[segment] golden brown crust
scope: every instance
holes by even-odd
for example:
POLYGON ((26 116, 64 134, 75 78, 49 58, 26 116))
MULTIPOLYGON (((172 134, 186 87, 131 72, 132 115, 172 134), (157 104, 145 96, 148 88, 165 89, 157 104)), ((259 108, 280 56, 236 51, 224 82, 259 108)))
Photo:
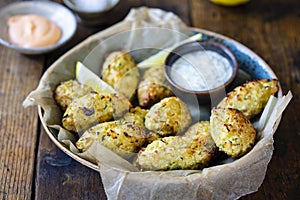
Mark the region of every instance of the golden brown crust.
POLYGON ((145 122, 145 117, 148 112, 148 110, 140 108, 138 105, 137 107, 133 108, 131 108, 129 112, 125 113, 121 120, 119 120, 123 123, 133 123, 140 126, 145 127, 144 120, 145 122))
POLYGON ((145 125, 148 130, 153 131, 163 136, 174 135, 179 133, 183 131, 190 125, 191 121, 191 117, 190 112, 186 104, 177 97, 169 97, 165 98, 158 103, 152 106, 147 114, 145 118, 145 125))
POLYGON ((227 108, 214 108, 211 115, 210 119, 211 127, 211 135, 216 144, 220 150, 233 157, 239 157, 245 154, 251 149, 254 144, 256 136, 256 132, 253 126, 247 117, 241 112, 235 109, 227 108))
POLYGON ((271 95, 275 95, 278 91, 278 80, 272 80, 270 81, 266 79, 262 79, 260 80, 247 82, 241 86, 236 87, 234 90, 227 94, 227 95, 218 105, 218 107, 227 108, 232 108, 240 110, 246 116, 250 119, 258 114, 263 110, 267 103, 271 95))
POLYGON ((54 98, 57 103, 61 108, 62 110, 66 110, 68 106, 73 100, 81 97, 87 94, 92 91, 93 91, 92 88, 84 84, 82 84, 75 80, 69 80, 59 84, 56 88, 54 92, 54 98))
POLYGON ((152 131, 148 131, 146 137, 146 143, 149 144, 158 139, 160 139, 163 137, 161 135, 157 133, 152 131))
POLYGON ((99 94, 95 93, 90 93, 78 99, 77 99, 71 103, 65 112, 63 116, 62 123, 63 127, 70 131, 77 132, 81 132, 86 130, 90 127, 96 124, 112 120, 115 118, 120 118, 124 113, 130 109, 131 105, 128 99, 122 95, 110 94, 103 93, 99 94))
POLYGON ((199 122, 190 127, 187 132, 184 136, 173 136, 165 137, 160 139, 156 139, 145 148, 139 152, 136 164, 140 169, 147 170, 163 170, 186 169, 201 169, 207 166, 214 155, 216 149, 216 145, 211 137, 209 130, 209 122, 199 122))
POLYGON ((133 123, 120 123, 120 121, 113 121, 111 122, 107 122, 96 125, 91 128, 85 132, 82 136, 76 143, 77 148, 84 152, 92 145, 95 141, 102 145, 103 145, 122 157, 126 158, 130 158, 133 154, 138 152, 145 142, 146 135, 145 128, 144 128, 133 123))
POLYGON ((144 74, 138 86, 138 88, 137 92, 139 105, 143 107, 149 107, 163 99, 163 98, 168 97, 172 95, 172 92, 169 85, 166 80, 164 75, 163 66, 154 66, 150 68, 144 73, 144 74))
POLYGON ((109 54, 106 58, 102 67, 101 75, 103 80, 110 85, 119 92, 124 94, 127 98, 131 99, 135 93, 139 80, 140 76, 139 71, 134 60, 129 53, 122 51, 114 51, 109 54))

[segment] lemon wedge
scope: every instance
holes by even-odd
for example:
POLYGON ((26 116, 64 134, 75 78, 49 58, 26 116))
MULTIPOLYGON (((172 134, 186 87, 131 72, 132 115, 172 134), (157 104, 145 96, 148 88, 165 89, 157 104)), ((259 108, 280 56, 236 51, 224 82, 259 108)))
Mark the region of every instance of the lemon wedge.
POLYGON ((198 33, 176 44, 169 48, 162 50, 146 59, 139 63, 138 64, 137 66, 140 68, 146 68, 150 66, 157 65, 163 65, 166 59, 166 58, 171 51, 177 47, 188 42, 197 41, 197 40, 201 40, 202 36, 202 34, 200 33, 198 33))
POLYGON ((101 79, 100 78, 100 77, 87 68, 84 64, 79 61, 76 64, 76 77, 77 81, 81 83, 89 86, 95 91, 99 93, 104 93, 102 92, 109 93, 117 93, 113 88, 101 79))
POLYGON ((250 1, 251 0, 209 0, 212 2, 216 4, 227 6, 236 6, 242 4, 244 4, 250 1))
POLYGON ((138 67, 143 68, 155 65, 160 65, 164 64, 164 62, 167 56, 170 52, 170 49, 165 49, 160 51, 156 54, 148 58, 140 63, 138 63, 138 67))

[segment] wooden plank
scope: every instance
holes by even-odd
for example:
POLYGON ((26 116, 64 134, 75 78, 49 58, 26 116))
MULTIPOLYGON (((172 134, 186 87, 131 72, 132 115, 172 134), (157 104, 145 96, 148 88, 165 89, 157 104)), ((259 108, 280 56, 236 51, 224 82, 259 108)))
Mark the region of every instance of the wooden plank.
POLYGON ((35 194, 35 199, 39 200, 40 199, 106 199, 105 193, 102 185, 101 178, 99 173, 84 166, 73 159, 57 148, 53 142, 49 138, 46 132, 42 128, 39 145, 39 149, 37 159, 37 166, 35 194))
MULTIPOLYGON (((34 195, 35 199, 106 199, 105 194, 99 173, 88 168, 79 163, 68 156, 55 146, 55 145, 49 138, 42 126, 38 143, 38 152, 36 162, 37 163, 36 168, 34 195)), ((46 62, 46 66, 49 66, 65 52, 93 33, 98 31, 99 27, 94 28, 90 27, 85 27, 79 24, 77 31, 72 40, 65 45, 54 52, 47 55, 46 62)))
POLYGON ((284 114, 281 124, 274 137, 275 142, 274 146, 275 150, 271 161, 268 167, 267 174, 263 183, 257 192, 241 199, 257 199, 264 197, 267 199, 299 199, 300 195, 299 188, 300 188, 299 169, 300 164, 299 151, 297 141, 299 141, 299 126, 297 126, 299 119, 298 109, 294 109, 299 103, 299 94, 300 90, 299 83, 299 54, 300 44, 297 37, 300 32, 299 19, 299 12, 300 6, 298 0, 274 1, 269 0, 261 1, 252 1, 248 4, 242 6, 230 8, 215 5, 207 1, 202 1, 192 0, 191 6, 192 14, 192 25, 202 28, 217 32, 228 36, 242 43, 247 46, 263 58, 272 68, 277 75, 281 83, 284 93, 293 88, 294 99, 293 100, 284 114))
POLYGON ((175 0, 171 1, 165 0, 166 1, 156 0, 144 0, 144 5, 151 8, 158 8, 164 10, 168 12, 172 12, 177 15, 182 19, 182 21, 188 25, 192 24, 191 23, 190 19, 189 4, 189 0, 175 0))
MULTIPOLYGON (((31 199, 32 183, 34 172, 34 168, 37 126, 37 112, 36 108, 23 109, 22 102, 26 96, 37 84, 43 68, 43 56, 25 56, 18 53, 3 46, 0 46, 0 58, 1 62, 0 67, 0 151, 0 200, 13 199, 31 199)), ((1 1, 0 6, 1 8, 6 5, 15 1, 1 1)))
POLYGON ((0 199, 31 199, 31 194, 32 182, 34 171, 35 151, 37 135, 37 112, 36 108, 31 108, 23 109, 22 102, 26 96, 32 89, 36 87, 41 75, 43 68, 43 56, 35 56, 33 57, 21 55, 13 50, 10 50, 0 45, 0 57, 1 61, 0 70, 0 142, 1 149, 0 154, 0 199))

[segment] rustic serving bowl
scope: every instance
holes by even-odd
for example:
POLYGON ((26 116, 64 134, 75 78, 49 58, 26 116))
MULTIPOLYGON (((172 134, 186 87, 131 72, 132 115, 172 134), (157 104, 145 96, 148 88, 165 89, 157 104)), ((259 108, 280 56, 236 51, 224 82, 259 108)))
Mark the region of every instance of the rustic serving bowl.
MULTIPOLYGON (((93 169, 100 171, 106 192, 112 196, 116 194, 115 190, 117 186, 118 191, 117 195, 127 197, 138 195, 135 188, 139 188, 139 195, 147 196, 143 194, 162 194, 164 198, 172 198, 175 193, 180 191, 180 194, 190 194, 191 198, 196 198, 195 192, 199 191, 197 196, 208 195, 213 198, 217 195, 222 197, 230 191, 231 198, 237 198, 242 195, 250 193, 257 190, 264 178, 268 163, 272 156, 273 146, 273 135, 279 124, 280 118, 277 119, 270 133, 263 135, 249 153, 241 158, 233 160, 231 159, 226 159, 215 165, 202 170, 182 171, 178 170, 162 172, 145 171, 145 172, 131 170, 134 166, 130 163, 117 159, 115 163, 108 163, 106 158, 118 155, 112 154, 103 153, 110 156, 99 156, 99 165, 69 147, 65 141, 65 135, 61 135, 52 125, 60 124, 62 115, 61 111, 57 106, 53 98, 53 89, 62 81, 69 80, 75 78, 75 65, 77 61, 81 61, 85 65, 91 70, 99 74, 99 62, 102 61, 105 54, 114 50, 124 48, 124 42, 128 41, 128 34, 124 33, 118 36, 118 40, 115 39, 116 34, 120 33, 120 23, 117 29, 114 27, 103 32, 97 33, 76 46, 61 57, 54 63, 50 66, 42 77, 38 88, 49 86, 45 88, 47 92, 43 92, 48 102, 39 106, 39 114, 42 124, 50 138, 61 150, 79 162, 93 169), (158 182, 160 187, 154 187, 160 191, 152 193, 150 187, 144 187, 145 185, 155 185, 158 182), (253 176, 244 179, 242 184, 234 184, 244 175, 249 173, 253 176), (224 183, 233 183, 227 184, 229 190, 217 190, 224 187, 224 183), (112 36, 113 40, 107 39, 112 36), (104 44, 102 39, 106 39, 104 44), (48 113, 43 109, 48 109, 48 113), (120 181, 120 177, 125 179, 120 181), (166 197, 165 194, 172 195, 166 197), (114 183, 121 183, 121 185, 114 183)), ((202 29, 190 28, 192 34, 201 33, 203 41, 216 42, 220 43, 229 48, 234 54, 237 60, 239 67, 238 75, 232 84, 236 85, 240 85, 248 80, 265 78, 272 79, 277 79, 277 77, 270 67, 257 55, 249 49, 241 44, 231 39, 216 33, 210 32, 202 29)), ((135 60, 139 62, 143 60, 137 58, 150 57, 148 49, 134 48, 138 51, 131 52, 135 60)), ((127 24, 121 25, 122 30, 126 30, 127 24)), ((276 96, 281 97, 282 93, 281 88, 276 96)), ((32 95, 28 100, 35 97, 32 95)))
MULTIPOLYGON (((220 43, 228 47, 234 54, 237 60, 239 68, 238 74, 233 84, 238 86, 248 80, 248 76, 251 79, 260 79, 264 78, 273 79, 278 79, 274 72, 262 58, 246 47, 236 41, 222 35, 202 29, 195 28, 190 30, 192 30, 196 33, 202 33, 202 41, 216 42, 220 43), (244 77, 246 73, 247 77, 244 77)), ((47 73, 45 73, 41 79, 41 82, 52 79, 55 80, 56 75, 63 72, 65 73, 65 79, 57 79, 57 81, 51 85, 56 85, 65 80, 68 80, 75 77, 75 72, 74 67, 77 61, 81 61, 93 71, 95 66, 93 62, 89 63, 90 61, 97 60, 97 61, 101 60, 99 53, 92 53, 98 45, 99 40, 109 35, 103 35, 101 32, 84 41, 69 51, 57 60, 52 66, 47 69, 47 73)), ((57 133, 48 127, 47 123, 44 119, 43 109, 39 105, 39 116, 46 131, 52 141, 63 151, 70 156, 84 165, 96 170, 98 168, 97 164, 85 159, 74 153, 57 139, 57 133)), ((115 30, 109 34, 113 35, 119 32, 115 30)), ((122 41, 128 39, 128 36, 123 38, 118 38, 122 41)), ((276 129, 280 121, 280 118, 274 128, 276 129)), ((282 96, 281 87, 278 96, 282 96)), ((103 49, 100 45, 99 49, 103 49)), ((121 46, 124 43, 120 43, 121 46)))
POLYGON ((47 53, 54 50, 58 48, 70 40, 76 31, 77 25, 75 15, 68 9, 60 4, 54 2, 46 1, 21 1, 23 2, 18 2, 10 4, 5 7, 1 8, 0 13, 0 27, 1 25, 0 34, 0 44, 24 54, 40 54, 47 53), (43 47, 33 48, 26 48, 18 46, 14 44, 9 41, 7 20, 12 16, 19 15, 24 15, 26 14, 35 14, 40 15, 46 17, 54 22, 59 26, 62 31, 62 35, 59 41, 55 44, 43 47))

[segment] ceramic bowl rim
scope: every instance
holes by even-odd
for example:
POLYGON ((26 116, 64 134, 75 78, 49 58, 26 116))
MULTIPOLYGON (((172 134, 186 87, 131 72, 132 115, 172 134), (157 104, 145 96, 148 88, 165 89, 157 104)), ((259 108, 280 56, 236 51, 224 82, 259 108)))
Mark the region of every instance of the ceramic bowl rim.
MULTIPOLYGON (((20 14, 38 14, 50 18, 40 10, 37 12, 32 12, 32 10, 29 11, 23 8, 33 8, 46 9, 46 8, 55 10, 55 12, 59 12, 63 11, 68 14, 69 22, 72 28, 67 31, 65 31, 64 27, 59 26, 62 30, 63 34, 59 41, 55 44, 43 47, 36 47, 32 48, 22 47, 14 44, 4 37, 0 35, 0 44, 24 54, 32 55, 46 53, 54 50, 61 46, 71 39, 75 33, 77 28, 77 24, 75 16, 69 9, 62 5, 58 3, 49 1, 23 1, 19 2, 14 2, 9 4, 5 6, 0 9, 0 13, 3 15, 7 14, 8 17, 20 14), (18 10, 21 6, 22 10, 18 10)), ((7 25, 2 28, 7 29, 7 25)), ((4 19, 0 19, 3 21, 8 19, 4 19)), ((57 21, 52 20, 55 22, 57 21)))
POLYGON ((182 92, 190 94, 203 95, 208 95, 211 93, 217 92, 227 87, 233 82, 237 75, 238 71, 238 63, 236 57, 232 51, 227 47, 223 44, 219 43, 215 41, 193 41, 179 46, 170 52, 167 57, 164 64, 164 73, 167 80, 173 87, 182 92), (219 49, 227 56, 226 59, 230 58, 230 61, 232 69, 233 69, 229 79, 224 83, 214 88, 206 90, 191 90, 184 88, 177 84, 173 81, 170 75, 170 70, 172 67, 173 62, 177 60, 180 56, 181 55, 197 51, 213 50, 211 49, 206 49, 204 48, 208 46, 212 46, 219 49), (174 60, 174 57, 178 57, 176 58, 174 60))
POLYGON ((75 12, 83 14, 89 14, 93 15, 94 14, 98 14, 106 12, 110 10, 116 6, 120 1, 121 0, 112 0, 112 4, 104 9, 100 10, 93 11, 89 11, 81 9, 78 7, 73 3, 71 2, 74 0, 63 0, 63 3, 68 7, 75 12))

